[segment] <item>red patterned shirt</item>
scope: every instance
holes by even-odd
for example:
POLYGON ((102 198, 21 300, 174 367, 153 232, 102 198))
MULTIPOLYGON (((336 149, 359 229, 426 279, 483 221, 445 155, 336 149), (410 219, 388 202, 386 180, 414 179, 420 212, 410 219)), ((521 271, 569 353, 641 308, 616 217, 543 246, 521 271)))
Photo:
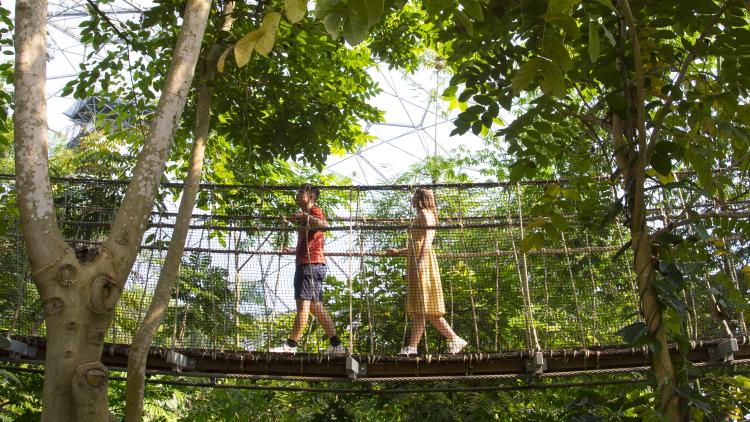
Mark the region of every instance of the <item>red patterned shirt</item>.
MULTIPOLYGON (((326 264, 324 253, 325 232, 321 231, 309 230, 304 229, 298 232, 298 239, 296 249, 296 265, 315 264, 326 264)), ((316 217, 325 221, 325 216, 321 208, 317 206, 313 206, 308 213, 312 216, 316 217)))

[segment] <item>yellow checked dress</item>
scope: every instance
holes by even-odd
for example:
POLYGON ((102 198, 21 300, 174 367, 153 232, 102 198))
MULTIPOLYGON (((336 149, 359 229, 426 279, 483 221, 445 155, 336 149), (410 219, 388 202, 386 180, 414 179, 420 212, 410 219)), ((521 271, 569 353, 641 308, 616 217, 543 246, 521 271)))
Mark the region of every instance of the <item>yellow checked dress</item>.
MULTIPOLYGON (((423 315, 429 318, 436 317, 442 317, 445 313, 445 307, 437 257, 431 245, 427 246, 428 248, 425 259, 421 266, 417 265, 418 258, 425 244, 425 240, 428 229, 411 227, 408 232, 407 261, 407 296, 406 313, 412 316, 423 315)), ((434 225, 434 221, 422 225, 434 225)))

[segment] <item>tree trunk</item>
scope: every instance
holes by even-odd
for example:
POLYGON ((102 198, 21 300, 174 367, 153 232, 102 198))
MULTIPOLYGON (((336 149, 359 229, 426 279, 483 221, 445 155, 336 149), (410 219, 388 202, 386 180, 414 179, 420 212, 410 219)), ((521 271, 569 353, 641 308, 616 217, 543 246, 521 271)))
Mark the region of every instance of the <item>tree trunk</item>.
POLYGON ((128 359, 128 365, 126 395, 126 422, 137 422, 142 420, 143 412, 143 401, 145 389, 145 374, 148 352, 154 336, 165 317, 172 292, 178 276, 185 243, 200 183, 206 144, 209 137, 211 105, 213 90, 211 86, 218 59, 222 51, 218 44, 213 44, 208 53, 204 65, 197 101, 195 136, 187 176, 168 251, 148 310, 132 342, 128 359))
POLYGON ((16 59, 15 90, 17 94, 14 118, 18 203, 25 240, 31 263, 32 276, 42 300, 47 334, 47 344, 42 421, 103 421, 111 419, 107 401, 108 370, 100 361, 106 331, 112 319, 117 301, 137 254, 159 181, 168 155, 172 137, 183 108, 202 40, 210 5, 209 0, 191 0, 188 5, 184 23, 164 90, 125 200, 113 227, 114 236, 102 248, 75 252, 65 244, 57 224, 48 175, 46 130, 47 126, 45 93, 46 43, 46 22, 47 2, 43 0, 17 0, 16 5, 16 59))
MULTIPOLYGON (((672 421, 683 421, 682 408, 676 389, 674 371, 669 351, 666 331, 663 322, 663 312, 654 284, 656 277, 653 258, 652 241, 646 221, 646 194, 645 189, 646 169, 650 161, 650 146, 647 142, 644 84, 645 82, 637 23, 627 0, 622 0, 620 5, 623 17, 627 23, 631 41, 635 80, 632 88, 634 105, 636 109, 636 118, 633 126, 637 129, 635 143, 638 148, 637 153, 631 155, 630 170, 622 173, 627 176, 625 188, 632 199, 631 208, 631 233, 634 256, 634 264, 640 297, 641 308, 649 335, 655 340, 653 364, 659 395, 659 410, 672 421)), ((656 140, 652 138, 651 145, 656 140)))

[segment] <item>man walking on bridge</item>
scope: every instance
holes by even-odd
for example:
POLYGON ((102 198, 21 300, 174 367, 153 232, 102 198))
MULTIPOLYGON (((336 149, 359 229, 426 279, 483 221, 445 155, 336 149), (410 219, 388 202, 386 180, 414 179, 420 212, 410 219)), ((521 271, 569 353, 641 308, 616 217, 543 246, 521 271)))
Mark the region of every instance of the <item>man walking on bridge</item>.
POLYGON ((296 353, 298 342, 306 326, 310 312, 316 317, 329 337, 330 345, 327 350, 326 354, 346 354, 346 350, 337 336, 333 321, 323 306, 323 284, 326 274, 326 261, 324 253, 325 233, 317 229, 326 228, 328 224, 321 208, 315 203, 319 195, 319 190, 306 185, 299 189, 296 196, 296 202, 301 210, 290 217, 290 221, 300 226, 296 248, 285 248, 284 252, 296 252, 296 269, 294 279, 294 296, 296 301, 297 313, 291 335, 282 345, 270 349, 270 353, 296 353))

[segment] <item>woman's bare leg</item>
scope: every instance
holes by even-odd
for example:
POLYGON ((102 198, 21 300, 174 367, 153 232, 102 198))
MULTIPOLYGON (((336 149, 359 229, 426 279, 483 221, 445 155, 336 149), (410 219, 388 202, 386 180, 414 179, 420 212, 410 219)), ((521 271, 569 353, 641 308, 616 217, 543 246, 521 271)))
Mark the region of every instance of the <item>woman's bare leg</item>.
POLYGON ((431 318, 430 321, 441 334, 449 340, 454 340, 458 337, 452 329, 446 320, 442 317, 438 318, 431 318))
POLYGON ((425 317, 421 315, 413 316, 413 325, 409 342, 409 347, 417 347, 425 330, 425 317))

